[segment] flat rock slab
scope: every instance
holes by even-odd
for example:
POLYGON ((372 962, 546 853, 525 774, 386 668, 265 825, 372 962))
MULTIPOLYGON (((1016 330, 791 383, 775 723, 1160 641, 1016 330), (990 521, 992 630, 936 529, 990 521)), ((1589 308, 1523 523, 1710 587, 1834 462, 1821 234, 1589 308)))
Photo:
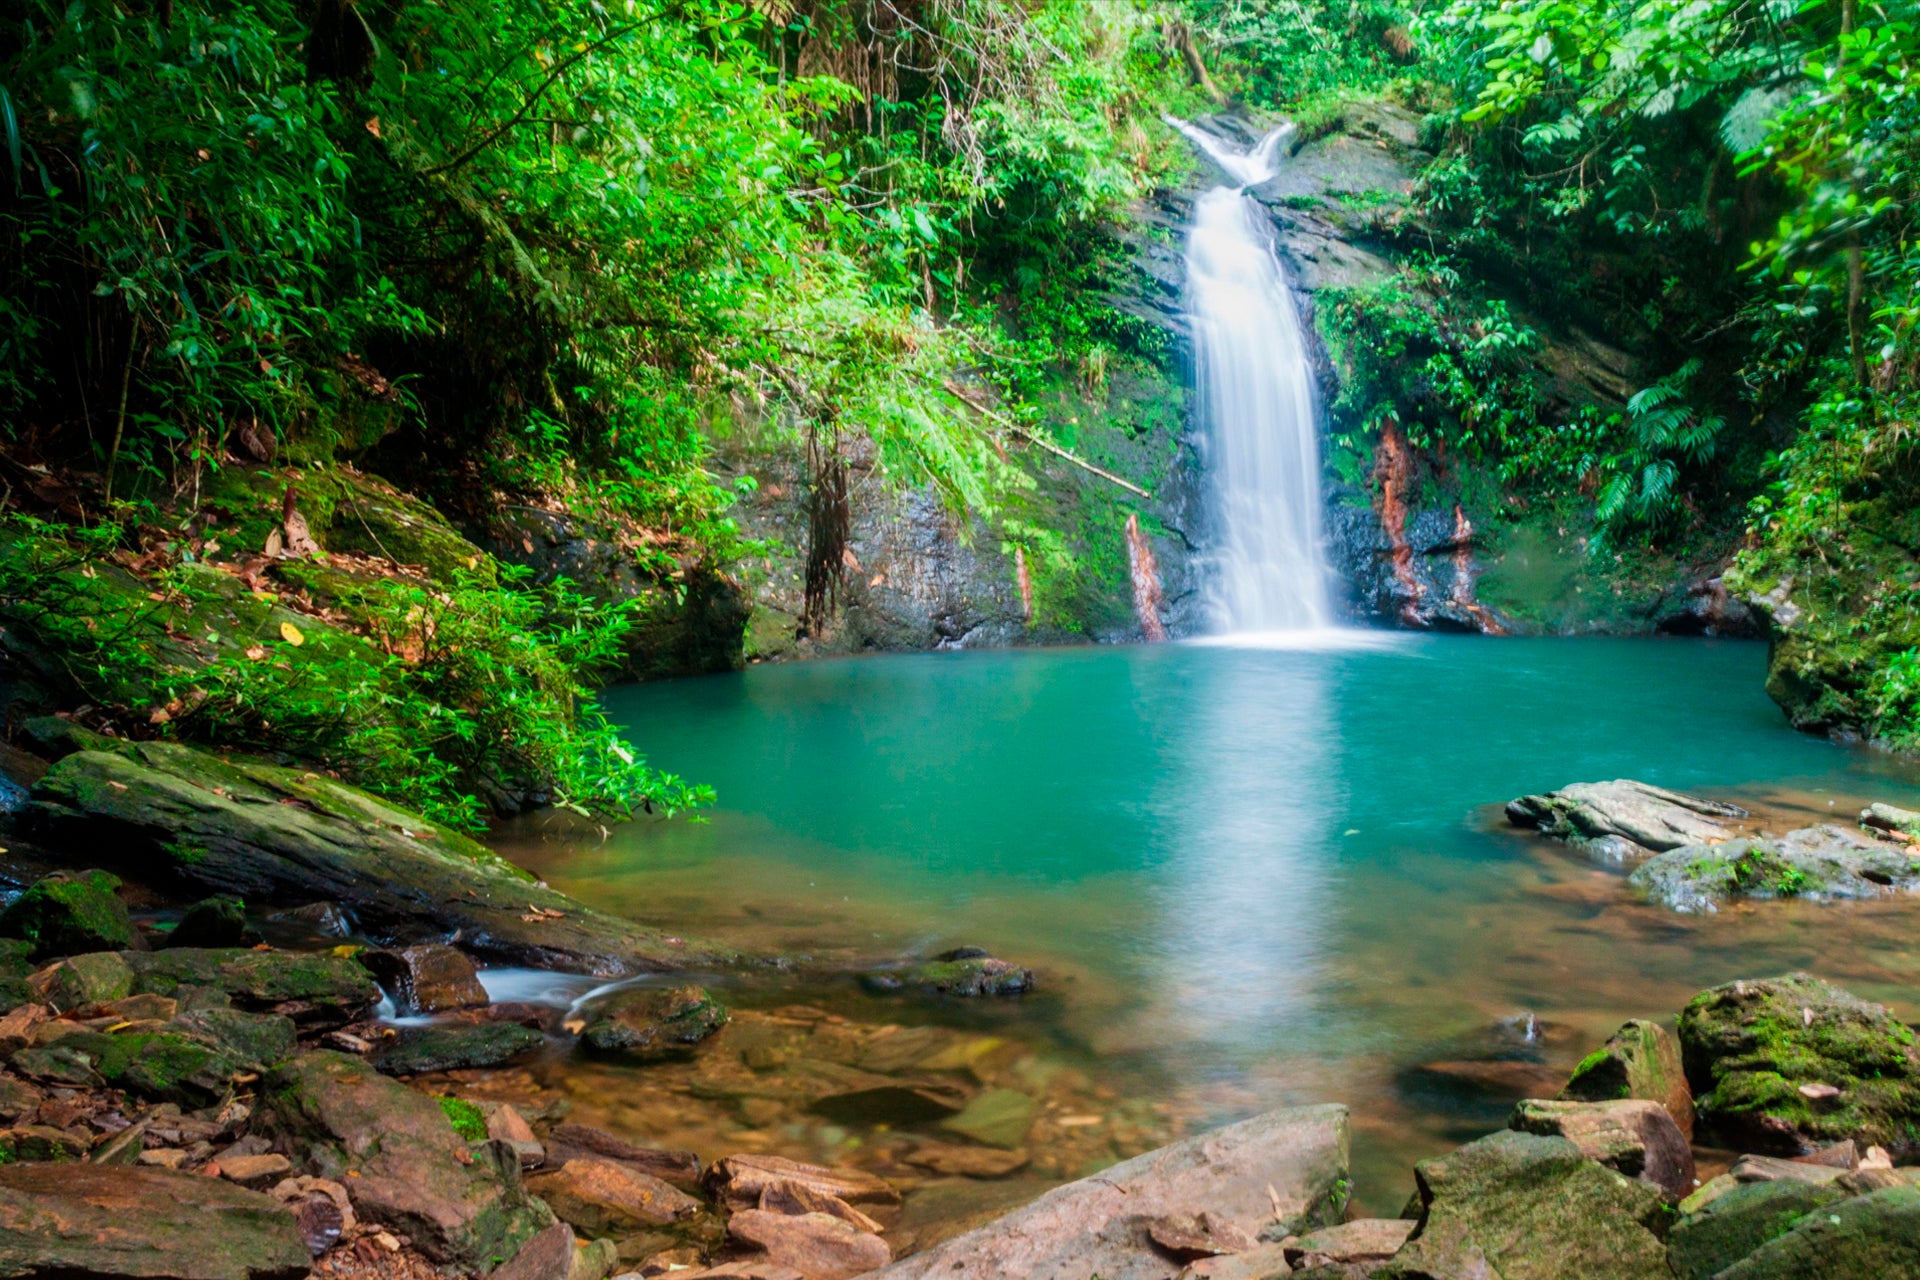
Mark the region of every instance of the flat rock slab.
POLYGON ((152 1169, 80 1164, 22 1164, 0 1167, 0 1277, 140 1277, 144 1280, 294 1280, 309 1273, 311 1259, 291 1213, 266 1196, 216 1179, 152 1169))
POLYGON ((1345 1107, 1321 1106, 1276 1111, 1145 1154, 1084 1179, 1056 1189, 1024 1208, 876 1273, 885 1280, 988 1280, 1016 1276, 1031 1280, 1084 1280, 1095 1273, 1105 1280, 1163 1280, 1178 1268, 1149 1239, 1148 1226, 1155 1219, 1193 1215, 1204 1209, 1252 1238, 1284 1214, 1289 1227, 1307 1226, 1316 1210, 1338 1211, 1348 1167, 1348 1122, 1345 1107))
POLYGON ((1868 898, 1920 889, 1920 865, 1907 844, 1884 840, 1831 824, 1795 830, 1777 838, 1745 838, 1710 844, 1692 844, 1660 854, 1637 868, 1630 882, 1655 903, 1683 913, 1710 913, 1732 899, 1804 898, 1818 901, 1868 898))
POLYGON ((1513 825, 1536 829, 1545 835, 1575 843, 1596 844, 1600 853, 1618 862, 1690 845, 1729 839, 1737 833, 1724 820, 1748 817, 1746 811, 1735 806, 1654 787, 1637 781, 1620 779, 1605 782, 1573 784, 1549 793, 1522 797, 1508 804, 1505 814, 1513 825))

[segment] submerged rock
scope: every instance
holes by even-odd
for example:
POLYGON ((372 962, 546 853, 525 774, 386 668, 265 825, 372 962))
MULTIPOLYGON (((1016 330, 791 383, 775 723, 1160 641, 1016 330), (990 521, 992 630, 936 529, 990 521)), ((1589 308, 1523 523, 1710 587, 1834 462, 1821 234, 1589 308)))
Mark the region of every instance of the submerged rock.
POLYGON ((1345 1108, 1328 1106, 1276 1111, 1153 1151, 1047 1193, 1025 1208, 896 1263, 876 1274, 885 1280, 987 1276, 1021 1276, 1049 1280, 1098 1274, 1105 1280, 1163 1280, 1173 1268, 1136 1225, 1152 1218, 1191 1215, 1203 1207, 1240 1233, 1257 1238, 1263 1231, 1285 1233, 1339 1220, 1346 1204, 1348 1136, 1345 1108))
POLYGON ((647 1060, 689 1051, 728 1023, 728 1011, 697 985, 670 988, 632 987, 620 989, 587 1011, 581 1039, 584 1046, 595 1052, 647 1060))
POLYGON ((116 893, 121 881, 106 871, 93 870, 75 873, 57 873, 32 884, 0 914, 0 934, 29 942, 35 958, 127 949, 140 945, 126 907, 116 893))
POLYGON ((534 882, 531 877, 463 835, 352 787, 310 772, 214 756, 179 744, 155 742, 127 746, 123 751, 85 750, 66 756, 41 780, 22 819, 55 845, 109 849, 145 874, 163 873, 196 888, 241 896, 257 904, 332 902, 350 908, 369 937, 402 944, 461 934, 463 947, 514 963, 608 976, 728 961, 732 953, 692 947, 598 912, 534 882))
POLYGON ((1661 1238, 1668 1208, 1659 1191, 1589 1160, 1576 1144, 1562 1137, 1506 1132, 1493 1135, 1415 1166, 1420 1215, 1415 1235, 1377 1275, 1393 1278, 1499 1276, 1511 1280, 1672 1280, 1661 1238))
POLYGON ((1540 1135, 1559 1135, 1573 1142, 1590 1159, 1660 1190, 1671 1201, 1677 1202, 1695 1188, 1695 1162, 1687 1140, 1662 1104, 1645 1100, 1627 1099, 1602 1102, 1529 1100, 1519 1103, 1508 1125, 1514 1130, 1540 1135))
POLYGON ((149 1169, 79 1164, 17 1164, 0 1167, 0 1277, 139 1277, 143 1280, 297 1280, 310 1270, 310 1257, 291 1213, 266 1196, 216 1179, 149 1169))
POLYGON ((1664 1027, 1651 1021, 1629 1020, 1598 1050, 1581 1061, 1558 1096, 1566 1100, 1598 1102, 1632 1098, 1648 1100, 1663 1105, 1685 1139, 1691 1142, 1695 1118, 1692 1096, 1677 1043, 1664 1027))
POLYGON ((491 1266, 494 1258, 511 1257, 525 1241, 552 1222, 552 1214, 521 1187, 516 1158, 504 1144, 470 1144, 459 1135, 436 1100, 382 1076, 357 1059, 325 1051, 302 1054, 266 1076, 253 1126, 307 1173, 346 1185, 355 1211, 362 1220, 395 1229, 435 1262, 477 1271, 491 1266))
POLYGON ((1592 852, 1611 861, 1628 861, 1688 845, 1729 839, 1736 833, 1720 819, 1741 819, 1750 815, 1739 807, 1654 787, 1637 781, 1621 779, 1606 782, 1573 784, 1550 793, 1520 797, 1507 805, 1506 814, 1512 825, 1538 830, 1545 835, 1588 847, 1592 852))
POLYGON ((582 1231, 595 1236, 673 1224, 691 1217, 700 1210, 699 1202, 661 1180, 622 1164, 592 1157, 574 1157, 553 1173, 544 1173, 528 1181, 528 1190, 542 1198, 562 1220, 582 1231))
POLYGON ((943 953, 928 961, 866 973, 861 976, 862 985, 876 994, 912 992, 924 995, 967 998, 1021 995, 1033 990, 1034 978, 1031 970, 994 958, 981 948, 963 947, 943 953))
POLYGON ((1780 838, 1743 838, 1712 845, 1690 845, 1661 854, 1640 866, 1629 879, 1653 901, 1685 913, 1712 912, 1725 902, 1737 897, 1772 898, 1855 899, 1920 888, 1920 864, 1904 844, 1893 844, 1830 824, 1793 831, 1780 838))
POLYGON ((563 1123, 553 1127, 548 1137, 545 1163, 556 1168, 575 1158, 589 1156, 626 1165, 688 1191, 697 1191, 702 1185, 702 1169, 699 1157, 693 1152, 642 1147, 601 1129, 586 1125, 563 1123))
POLYGON ((172 947, 223 948, 239 947, 247 940, 248 930, 245 918, 245 907, 241 899, 228 895, 217 895, 201 901, 188 908, 180 921, 167 936, 166 945, 172 947))
POLYGON ((1880 1145, 1899 1157, 1920 1153, 1920 1046, 1913 1031, 1881 1007, 1805 973, 1725 984, 1696 996, 1679 1017, 1679 1037, 1702 1131, 1740 1150, 1798 1155, 1849 1138, 1861 1146, 1880 1145))

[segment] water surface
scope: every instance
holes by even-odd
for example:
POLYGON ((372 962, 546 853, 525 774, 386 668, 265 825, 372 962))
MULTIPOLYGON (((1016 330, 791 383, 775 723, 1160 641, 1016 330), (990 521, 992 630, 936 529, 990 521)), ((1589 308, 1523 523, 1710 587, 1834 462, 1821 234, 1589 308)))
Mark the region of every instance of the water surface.
POLYGON ((1910 936, 1920 902, 1751 905, 1698 919, 1636 904, 1619 874, 1501 823, 1499 805, 1524 792, 1623 775, 1757 804, 1796 820, 1854 813, 1867 799, 1920 803, 1914 770, 1887 757, 1794 733, 1763 693, 1764 648, 1743 642, 1375 636, 1364 645, 1254 649, 1197 645, 941 654, 812 662, 612 691, 606 705, 657 765, 715 785, 721 801, 704 824, 644 822, 588 839, 527 827, 508 833, 507 851, 587 901, 688 932, 759 946, 881 956, 974 943, 1039 969, 1043 993, 1009 1006, 909 1010, 847 990, 836 1008, 881 1018, 958 1019, 1030 1038, 1120 1096, 1151 1102, 1175 1131, 1290 1102, 1341 1100, 1355 1109, 1358 1194, 1374 1210, 1396 1211, 1411 1161, 1483 1131, 1505 1103, 1421 1066, 1505 1055, 1534 1060, 1545 1078, 1560 1073, 1627 1016, 1670 1018, 1693 992, 1720 981, 1806 967, 1912 1013, 1910 936), (1543 1029, 1530 1040, 1488 1028, 1528 1012, 1543 1029))

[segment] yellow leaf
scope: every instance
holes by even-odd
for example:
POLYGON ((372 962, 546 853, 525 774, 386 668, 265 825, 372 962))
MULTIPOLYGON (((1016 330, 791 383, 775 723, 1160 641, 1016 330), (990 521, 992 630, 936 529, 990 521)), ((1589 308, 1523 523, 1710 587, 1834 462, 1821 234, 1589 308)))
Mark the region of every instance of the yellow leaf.
POLYGON ((281 622, 279 630, 282 637, 290 645, 299 646, 304 644, 304 636, 300 629, 290 622, 281 622))

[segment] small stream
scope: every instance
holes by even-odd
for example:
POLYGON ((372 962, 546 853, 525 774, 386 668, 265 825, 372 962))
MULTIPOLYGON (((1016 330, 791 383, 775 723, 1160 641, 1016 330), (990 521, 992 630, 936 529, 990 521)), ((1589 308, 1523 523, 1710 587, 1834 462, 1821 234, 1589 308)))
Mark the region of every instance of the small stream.
MULTIPOLYGON (((1043 1104, 1085 1126, 1055 1131, 1068 1154, 1050 1163, 1036 1141, 1020 1195, 1178 1133, 1290 1102, 1341 1101, 1353 1108, 1357 1191, 1367 1208, 1393 1213, 1411 1185, 1410 1162, 1498 1126, 1514 1089, 1544 1089, 1630 1015, 1670 1019, 1696 990, 1737 977, 1808 968, 1908 1014, 1920 960, 1909 945, 1920 902, 1753 904, 1706 917, 1682 917, 1635 902, 1619 872, 1507 828, 1499 807, 1510 797, 1577 781, 1631 776, 1767 808, 1784 822, 1850 816, 1868 799, 1920 802, 1920 773, 1890 758, 1791 731, 1763 691, 1764 647, 1739 641, 1501 639, 1362 633, 1296 639, 1291 648, 1217 644, 965 653, 810 662, 612 691, 610 711, 659 765, 715 785, 721 802, 704 823, 644 822, 604 837, 555 818, 532 820, 502 833, 501 850, 597 907, 753 948, 800 951, 831 960, 930 952, 965 943, 1036 967, 1041 989, 1022 1001, 929 1003, 867 995, 852 981, 770 991, 764 982, 721 998, 778 1019, 839 1019, 835 1024, 948 1028, 1017 1045, 1043 1104)), ((856 1118, 743 1106, 680 1070, 571 1066, 569 1088, 589 1113, 656 1142, 689 1141, 711 1159, 731 1146, 854 1160, 885 1132, 856 1118)), ((725 1035, 771 1034, 756 1014, 725 1035)))

